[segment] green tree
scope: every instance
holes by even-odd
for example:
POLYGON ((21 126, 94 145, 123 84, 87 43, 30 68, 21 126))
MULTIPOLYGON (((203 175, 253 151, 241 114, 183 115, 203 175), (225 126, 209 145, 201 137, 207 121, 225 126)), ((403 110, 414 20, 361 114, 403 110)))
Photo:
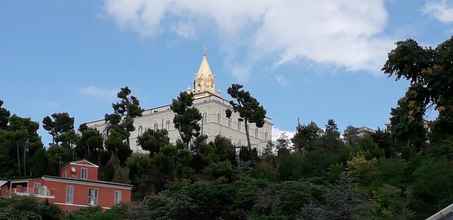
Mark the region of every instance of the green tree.
MULTIPOLYGON (((32 173, 40 170, 33 168, 35 162, 45 163, 45 161, 33 161, 35 154, 43 149, 41 139, 37 132, 39 125, 38 123, 33 121, 29 118, 24 118, 14 115, 9 118, 8 127, 4 130, 0 128, 0 148, 2 152, 6 154, 4 163, 9 166, 3 167, 9 171, 0 172, 7 175, 5 176, 25 176, 38 175, 43 173, 32 173), (12 168, 13 168, 18 172, 13 172, 12 168)), ((39 159, 37 156, 35 159, 39 159)))
POLYGON ((278 139, 276 140, 275 147, 277 150, 277 155, 279 158, 284 157, 290 154, 290 141, 287 136, 286 133, 282 133, 278 139))
MULTIPOLYGON (((232 84, 228 89, 228 93, 234 100, 230 101, 230 105, 232 106, 233 111, 239 113, 240 119, 244 121, 245 128, 247 140, 247 146, 251 151, 251 145, 249 131, 249 122, 254 124, 260 128, 264 125, 266 116, 266 111, 262 105, 247 91, 243 90, 243 86, 238 84, 232 84)), ((229 119, 231 117, 232 113, 231 109, 226 109, 226 115, 229 119)))
POLYGON ((440 113, 432 129, 434 140, 431 141, 446 139, 446 136, 451 136, 451 128, 453 128, 453 87, 450 85, 453 80, 453 65, 451 61, 453 57, 453 38, 451 38, 440 44, 435 48, 419 46, 417 42, 411 39, 404 41, 397 42, 397 47, 389 53, 387 61, 382 69, 387 74, 394 77, 398 80, 402 78, 409 80, 411 85, 408 91, 410 94, 409 98, 416 97, 416 102, 408 102, 407 105, 409 117, 416 119, 419 118, 419 114, 424 113, 423 110, 432 105, 440 113))
POLYGON ((418 88, 410 87, 405 96, 398 101, 398 106, 395 108, 391 108, 390 129, 395 144, 403 146, 403 156, 407 158, 412 154, 420 151, 425 144, 427 135, 424 118, 425 110, 423 102, 423 98, 417 90, 418 88))
POLYGON ((55 113, 50 116, 45 116, 42 122, 43 127, 52 137, 52 143, 50 144, 48 149, 50 173, 54 175, 58 174, 58 170, 65 164, 72 160, 75 160, 75 152, 73 148, 77 142, 77 136, 74 129, 74 118, 69 115, 70 114, 63 112, 65 113, 55 113))
POLYGON ((78 158, 84 158, 88 160, 93 162, 97 162, 97 164, 101 164, 101 156, 104 152, 103 142, 103 138, 101 134, 97 129, 88 127, 85 123, 79 126, 79 132, 80 136, 77 143, 75 150, 78 158))
POLYGON ((198 137, 200 134, 200 126, 198 122, 202 119, 202 116, 198 110, 193 105, 193 94, 188 92, 181 92, 178 97, 174 99, 170 107, 175 114, 173 121, 175 125, 176 129, 178 129, 181 138, 186 147, 190 148, 190 143, 192 139, 198 137))
POLYGON ((357 145, 357 144, 360 139, 359 132, 359 128, 354 127, 352 126, 348 126, 344 131, 343 133, 344 139, 346 142, 348 144, 352 146, 357 145))
POLYGON ((131 90, 127 87, 123 87, 117 94, 118 102, 112 104, 113 109, 113 113, 105 115, 105 120, 107 124, 106 128, 107 138, 105 142, 106 147, 109 152, 115 157, 119 157, 120 164, 124 164, 127 159, 131 154, 132 152, 130 148, 130 133, 135 130, 134 123, 135 118, 142 115, 143 110, 140 106, 140 102, 135 96, 131 95, 131 90))
POLYGON ((340 138, 340 133, 338 129, 338 127, 334 119, 329 119, 325 127, 325 129, 323 135, 322 135, 320 140, 323 147, 329 149, 334 149, 338 148, 342 146, 342 142, 340 138))
POLYGON ((215 160, 218 161, 229 161, 232 165, 236 165, 236 148, 231 142, 231 140, 225 137, 218 135, 217 135, 214 140, 214 141, 209 144, 213 147, 215 155, 215 160))
POLYGON ((42 121, 44 130, 47 130, 52 137, 53 143, 54 144, 69 148, 74 144, 75 137, 74 122, 74 118, 69 116, 69 114, 65 112, 63 113, 55 113, 50 116, 46 116, 42 121))
POLYGON ((147 129, 143 134, 139 136, 137 140, 137 144, 139 144, 143 150, 149 151, 151 157, 154 153, 159 153, 160 149, 161 148, 169 144, 170 143, 168 135, 168 131, 164 129, 156 129, 158 130, 147 129))
POLYGON ((315 122, 310 122, 309 124, 305 125, 298 124, 296 128, 296 132, 294 136, 291 140, 294 145, 294 147, 297 151, 301 152, 304 150, 308 150, 312 149, 317 145, 322 134, 322 129, 321 129, 317 126, 315 122))
POLYGON ((10 113, 7 109, 3 107, 3 103, 4 104, 2 100, 0 100, 0 129, 6 129, 10 115, 10 113))

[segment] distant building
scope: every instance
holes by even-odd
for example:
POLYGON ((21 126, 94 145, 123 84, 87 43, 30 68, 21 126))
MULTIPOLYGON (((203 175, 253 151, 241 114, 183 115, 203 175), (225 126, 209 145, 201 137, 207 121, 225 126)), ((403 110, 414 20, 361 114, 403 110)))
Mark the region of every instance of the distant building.
POLYGON ((357 136, 360 137, 364 137, 368 135, 372 134, 376 132, 375 130, 367 127, 359 127, 361 128, 357 128, 357 136))
MULTIPOLYGON (((231 118, 226 118, 225 109, 231 109, 231 105, 216 91, 214 75, 209 65, 208 60, 206 55, 204 55, 200 66, 193 83, 193 88, 189 91, 194 93, 194 106, 199 110, 204 118, 200 121, 201 129, 201 133, 208 136, 208 141, 214 140, 215 136, 220 135, 230 139, 234 145, 244 146, 247 144, 244 123, 240 120, 239 114, 233 114, 231 118)), ((169 105, 165 105, 159 107, 148 109, 143 112, 142 116, 135 119, 134 124, 136 130, 131 135, 131 149, 135 152, 140 152, 143 150, 137 144, 137 137, 143 133, 147 129, 166 129, 169 134, 170 141, 174 143, 181 138, 173 123, 174 114, 171 110, 169 105)), ((252 148, 256 148, 259 154, 265 147, 267 142, 271 140, 272 136, 272 123, 270 119, 266 117, 264 126, 260 129, 253 124, 249 124, 249 131, 252 148)), ((105 120, 101 120, 85 123, 90 127, 96 128, 105 135, 105 120)))
POLYGON ((131 202, 131 193, 132 185, 120 183, 103 181, 98 181, 98 166, 85 160, 71 162, 61 169, 60 176, 45 176, 38 178, 23 179, 0 181, 0 197, 23 196, 30 196, 45 200, 60 207, 63 211, 71 211, 86 207, 98 206, 105 210, 119 204, 131 202))

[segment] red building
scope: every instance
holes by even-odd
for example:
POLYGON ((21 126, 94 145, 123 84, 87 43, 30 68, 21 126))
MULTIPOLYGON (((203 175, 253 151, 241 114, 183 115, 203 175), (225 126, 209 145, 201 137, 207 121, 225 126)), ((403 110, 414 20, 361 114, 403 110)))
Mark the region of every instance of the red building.
POLYGON ((132 185, 120 183, 103 181, 98 180, 98 166, 86 160, 71 162, 61 169, 60 176, 45 176, 38 178, 24 179, 18 180, 0 181, 0 196, 11 196, 15 195, 22 196, 32 196, 47 200, 51 203, 57 205, 66 211, 76 210, 85 207, 98 206, 104 209, 108 209, 116 205, 123 203, 127 203, 131 201, 131 193, 132 185))

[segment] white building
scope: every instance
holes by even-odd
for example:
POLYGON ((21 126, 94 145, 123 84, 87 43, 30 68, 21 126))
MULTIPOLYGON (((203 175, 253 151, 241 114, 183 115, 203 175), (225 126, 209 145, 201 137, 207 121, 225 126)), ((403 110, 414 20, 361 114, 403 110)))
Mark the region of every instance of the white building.
MULTIPOLYGON (((229 102, 222 97, 215 89, 215 79, 208 62, 206 55, 202 57, 202 61, 193 84, 194 102, 194 106, 199 110, 204 118, 200 121, 201 129, 201 133, 208 136, 208 141, 214 140, 215 136, 220 135, 229 138, 233 144, 240 146, 246 146, 247 142, 244 123, 240 121, 238 114, 233 114, 230 118, 226 118, 225 109, 231 109, 229 102)), ((131 135, 131 147, 134 152, 141 152, 141 148, 137 144, 137 137, 143 133, 147 129, 166 129, 169 134, 170 141, 174 143, 180 138, 178 130, 174 126, 173 122, 174 114, 171 110, 169 105, 165 105, 159 107, 148 109, 144 111, 141 117, 135 118, 134 124, 136 129, 131 135)), ((268 142, 272 137, 272 123, 270 118, 266 118, 264 126, 260 129, 253 124, 249 124, 249 131, 252 148, 256 148, 260 154, 268 142)), ((105 120, 97 120, 99 121, 88 122, 87 126, 97 128, 100 132, 104 132, 105 124, 105 120)))

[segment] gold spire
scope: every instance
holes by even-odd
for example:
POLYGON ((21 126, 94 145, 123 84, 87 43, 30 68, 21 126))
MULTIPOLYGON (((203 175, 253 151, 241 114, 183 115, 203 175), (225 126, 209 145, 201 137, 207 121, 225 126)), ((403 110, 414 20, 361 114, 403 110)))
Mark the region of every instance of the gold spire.
POLYGON ((215 89, 215 84, 214 79, 215 81, 214 75, 209 65, 206 53, 203 56, 201 63, 194 82, 194 94, 208 92, 215 94, 217 94, 216 90, 215 89))
POLYGON ((198 70, 196 78, 206 77, 210 77, 214 78, 213 75, 212 71, 208 62, 207 55, 203 55, 202 61, 200 65, 199 70, 198 70))

